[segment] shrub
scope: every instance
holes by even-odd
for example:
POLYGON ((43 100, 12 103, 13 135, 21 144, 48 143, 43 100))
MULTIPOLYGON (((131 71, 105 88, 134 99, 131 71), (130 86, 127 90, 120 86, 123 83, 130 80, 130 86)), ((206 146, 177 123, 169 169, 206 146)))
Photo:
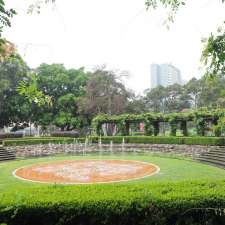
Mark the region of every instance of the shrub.
MULTIPOLYGON (((111 140, 114 143, 120 144, 122 143, 124 138, 125 143, 136 144, 173 144, 200 145, 212 145, 225 146, 225 138, 223 137, 179 137, 167 136, 169 137, 161 136, 150 136, 152 137, 146 136, 108 136, 104 137, 100 137, 103 144, 110 144, 111 140)), ((72 143, 76 140, 78 142, 84 143, 85 142, 85 138, 79 138, 73 139, 75 138, 61 137, 50 137, 46 138, 42 137, 44 138, 31 138, 13 139, 3 140, 3 144, 6 146, 27 145, 43 144, 54 143, 59 143, 63 144, 68 143, 68 144, 72 143)), ((99 141, 99 137, 95 136, 93 136, 88 138, 90 142, 94 143, 98 143, 99 141)))
MULTIPOLYGON (((171 137, 160 136, 154 137, 156 136, 150 136, 152 137, 146 136, 124 136, 126 137, 118 136, 110 136, 106 137, 101 137, 102 143, 110 143, 111 140, 115 143, 122 143, 122 142, 124 138, 125 143, 129 143, 133 144, 137 143, 138 144, 178 144, 197 145, 225 145, 225 138, 223 137, 177 137, 169 136, 171 137)), ((99 137, 91 137, 91 139, 93 143, 97 143, 99 139, 99 137)))
POLYGON ((0 133, 0 139, 13 138, 19 138, 23 137, 23 134, 21 133, 0 133))
POLYGON ((75 138, 79 137, 79 132, 77 131, 58 131, 56 132, 52 132, 51 135, 53 137, 70 137, 75 138))
POLYGON ((57 144, 58 143, 62 144, 67 143, 73 143, 74 139, 75 138, 65 138, 59 137, 55 138, 51 137, 53 138, 24 138, 16 140, 14 139, 8 140, 4 140, 3 143, 4 146, 9 146, 26 145, 31 145, 44 144, 53 143, 57 144))
POLYGON ((1 202, 0 203, 0 223, 5 223, 9 225, 70 225, 74 224, 87 225, 186 225, 224 224, 225 218, 224 210, 225 206, 225 193, 224 189, 225 181, 206 181, 196 182, 185 181, 187 182, 156 183, 112 185, 100 185, 68 186, 46 186, 29 188, 13 190, 13 188, 4 193, 0 193, 1 202))

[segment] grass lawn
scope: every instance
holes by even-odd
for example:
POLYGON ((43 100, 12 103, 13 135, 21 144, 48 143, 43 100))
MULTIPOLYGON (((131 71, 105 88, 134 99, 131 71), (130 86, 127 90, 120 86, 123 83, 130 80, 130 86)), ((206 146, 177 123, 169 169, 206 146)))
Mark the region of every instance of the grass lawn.
POLYGON ((168 222, 183 220, 178 224, 192 224, 189 220, 198 221, 194 224, 204 224, 199 222, 203 217, 203 223, 206 220, 224 220, 225 217, 218 216, 220 211, 211 214, 211 211, 202 214, 195 210, 191 210, 189 214, 182 216, 186 211, 195 208, 209 208, 221 209, 225 208, 225 170, 192 161, 183 159, 156 156, 148 154, 128 154, 124 155, 120 154, 109 156, 90 155, 82 156, 74 156, 64 155, 53 157, 47 157, 0 163, 0 223, 27 225, 32 225, 79 224, 88 224, 101 225, 103 224, 116 225, 171 224, 176 224, 168 222), (161 169, 158 174, 138 180, 116 183, 106 184, 74 185, 42 184, 19 180, 12 175, 13 171, 20 167, 37 163, 68 159, 115 159, 138 160, 152 163, 158 165, 161 169))
POLYGON ((211 166, 193 161, 189 159, 175 158, 166 157, 160 156, 156 156, 149 154, 119 154, 115 155, 84 155, 86 156, 63 155, 51 157, 45 157, 32 159, 13 161, 8 162, 0 163, 0 188, 1 194, 13 188, 22 187, 53 186, 50 184, 44 184, 34 183, 27 181, 22 181, 16 178, 11 173, 16 169, 23 166, 30 165, 37 163, 44 162, 59 160, 71 159, 75 160, 80 159, 115 159, 138 160, 148 162, 158 165, 160 168, 160 172, 155 175, 141 179, 127 182, 122 182, 119 184, 132 183, 141 183, 164 182, 179 181, 210 180, 225 179, 225 170, 224 170, 211 166))

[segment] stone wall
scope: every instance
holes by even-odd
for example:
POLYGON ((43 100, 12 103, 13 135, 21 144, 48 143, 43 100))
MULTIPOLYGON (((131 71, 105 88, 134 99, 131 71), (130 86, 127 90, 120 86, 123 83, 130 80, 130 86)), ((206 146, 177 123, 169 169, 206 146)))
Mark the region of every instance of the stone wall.
POLYGON ((195 158, 201 154, 201 153, 211 151, 209 150, 221 148, 220 146, 211 146, 189 145, 182 145, 160 144, 121 144, 107 145, 103 144, 99 146, 98 144, 87 145, 81 144, 47 144, 43 145, 43 144, 40 145, 13 146, 7 147, 8 151, 9 150, 15 151, 17 157, 25 157, 43 156, 59 154, 75 154, 77 153, 84 154, 92 152, 107 152, 112 153, 121 152, 135 152, 133 153, 142 152, 159 153, 172 154, 176 154, 182 156, 186 156, 195 158))

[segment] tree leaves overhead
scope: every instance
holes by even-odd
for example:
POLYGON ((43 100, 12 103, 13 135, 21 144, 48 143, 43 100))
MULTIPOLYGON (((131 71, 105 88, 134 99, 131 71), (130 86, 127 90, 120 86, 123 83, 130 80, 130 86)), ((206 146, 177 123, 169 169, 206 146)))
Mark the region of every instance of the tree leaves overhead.
POLYGON ((206 67, 206 73, 205 73, 207 77, 224 76, 225 76, 225 29, 223 28, 219 28, 217 34, 213 34, 211 33, 210 37, 205 41, 205 45, 202 53, 202 57, 201 59, 204 64, 206 67))
POLYGON ((167 8, 169 7, 171 10, 176 12, 180 7, 180 6, 185 5, 185 2, 187 1, 181 0, 146 0, 145 5, 146 3, 147 9, 151 8, 155 9, 160 5, 162 5, 167 8))
POLYGON ((23 121, 27 116, 27 110, 28 108, 24 105, 26 104, 24 98, 19 95, 16 90, 16 88, 19 82, 25 79, 27 79, 28 68, 24 61, 23 61, 19 55, 15 55, 14 57, 11 57, 0 62, 0 127, 11 124, 12 122, 23 121))
POLYGON ((35 13, 40 14, 41 12, 41 8, 42 8, 44 4, 53 3, 57 0, 35 0, 34 3, 29 6, 27 12, 30 14, 35 13))
POLYGON ((2 28, 5 26, 6 26, 10 27, 11 25, 11 19, 16 13, 17 12, 13 9, 7 9, 5 8, 5 4, 3 0, 0 0, 0 24, 2 24, 2 26, 0 26, 0 33, 2 32, 2 28))
POLYGON ((13 54, 15 53, 15 46, 10 42, 9 42, 3 38, 2 37, 2 32, 4 27, 11 27, 11 19, 16 13, 17 12, 13 9, 6 9, 5 4, 3 0, 0 0, 0 59, 1 61, 9 57, 13 54))
POLYGON ((177 12, 181 6, 185 5, 186 0, 146 0, 145 3, 147 10, 151 9, 156 9, 160 6, 162 6, 166 9, 168 9, 167 13, 167 17, 165 21, 164 20, 164 24, 169 30, 170 24, 174 22, 174 18, 177 12))
POLYGON ((18 93, 26 98, 31 104, 34 103, 38 105, 39 106, 43 106, 46 104, 51 106, 52 104, 52 100, 50 96, 44 94, 43 91, 39 90, 38 88, 36 74, 32 73, 34 74, 30 74, 30 80, 28 81, 20 81, 20 82, 17 88, 18 93))

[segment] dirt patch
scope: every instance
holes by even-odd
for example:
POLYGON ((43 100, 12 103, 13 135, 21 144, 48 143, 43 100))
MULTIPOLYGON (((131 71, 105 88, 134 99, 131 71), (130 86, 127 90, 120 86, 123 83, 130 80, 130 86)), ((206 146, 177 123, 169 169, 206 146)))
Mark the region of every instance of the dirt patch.
POLYGON ((139 161, 123 160, 68 160, 64 161, 58 161, 46 163, 38 164, 17 169, 14 173, 15 176, 22 179, 38 182, 54 183, 67 184, 78 184, 99 183, 103 183, 125 181, 144 177, 152 175, 159 171, 159 168, 155 165, 139 161))

